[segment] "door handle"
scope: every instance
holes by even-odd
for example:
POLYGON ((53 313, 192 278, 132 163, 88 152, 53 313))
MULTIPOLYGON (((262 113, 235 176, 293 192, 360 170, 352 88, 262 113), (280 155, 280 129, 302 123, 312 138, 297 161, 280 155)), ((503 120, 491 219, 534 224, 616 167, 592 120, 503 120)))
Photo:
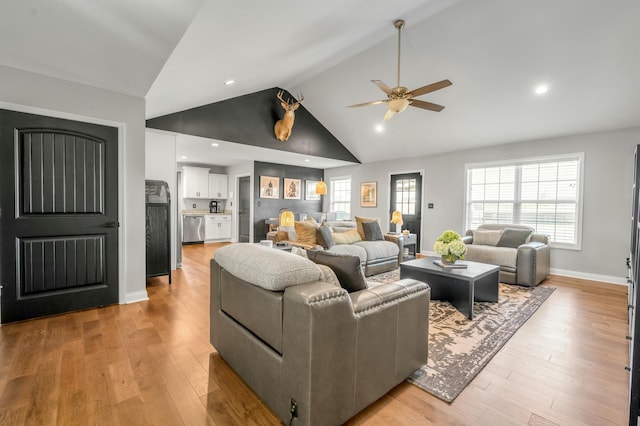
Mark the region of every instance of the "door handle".
POLYGON ((99 226, 101 226, 105 228, 114 228, 119 227, 119 223, 114 221, 110 222, 107 222, 99 226))

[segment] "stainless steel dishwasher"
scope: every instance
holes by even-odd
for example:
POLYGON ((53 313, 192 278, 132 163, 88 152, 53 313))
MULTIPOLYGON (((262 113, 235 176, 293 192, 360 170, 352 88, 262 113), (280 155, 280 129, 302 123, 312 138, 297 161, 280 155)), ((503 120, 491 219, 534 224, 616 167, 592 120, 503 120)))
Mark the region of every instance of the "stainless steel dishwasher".
POLYGON ((203 243, 205 239, 204 219, 204 215, 183 215, 183 238, 182 240, 183 244, 196 243, 203 243))

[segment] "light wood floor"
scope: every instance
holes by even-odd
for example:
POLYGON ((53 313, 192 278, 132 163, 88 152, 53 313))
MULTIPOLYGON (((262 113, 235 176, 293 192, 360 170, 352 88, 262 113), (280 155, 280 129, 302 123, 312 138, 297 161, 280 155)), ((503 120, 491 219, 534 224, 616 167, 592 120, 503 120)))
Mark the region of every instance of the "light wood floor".
MULTIPOLYGON (((217 245, 185 246, 183 268, 175 272, 173 284, 169 286, 165 277, 148 280, 149 301, 127 305, 114 306, 2 326, 0 332, 0 425, 94 425, 203 425, 207 424, 268 425, 279 423, 276 417, 230 369, 209 344, 209 261, 217 245)), ((627 373, 624 369, 628 359, 626 297, 626 287, 553 276, 543 284, 558 288, 553 294, 452 404, 447 404, 410 384, 402 383, 350 421, 351 425, 575 425, 622 425, 627 423, 627 373)))

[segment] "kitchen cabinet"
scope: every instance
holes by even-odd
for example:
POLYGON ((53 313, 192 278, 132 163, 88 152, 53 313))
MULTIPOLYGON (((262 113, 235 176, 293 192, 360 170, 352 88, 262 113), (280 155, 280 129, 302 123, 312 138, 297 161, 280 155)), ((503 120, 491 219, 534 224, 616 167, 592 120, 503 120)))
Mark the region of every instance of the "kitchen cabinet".
POLYGON ((228 179, 227 175, 217 174, 209 174, 209 198, 214 199, 227 199, 228 197, 227 187, 228 183, 228 179))
POLYGON ((187 166, 183 166, 182 172, 183 198, 188 198, 192 199, 197 198, 209 199, 209 169, 205 168, 187 166))
POLYGON ((219 214, 205 215, 205 241, 211 241, 215 240, 220 241, 227 241, 231 240, 231 215, 219 214))

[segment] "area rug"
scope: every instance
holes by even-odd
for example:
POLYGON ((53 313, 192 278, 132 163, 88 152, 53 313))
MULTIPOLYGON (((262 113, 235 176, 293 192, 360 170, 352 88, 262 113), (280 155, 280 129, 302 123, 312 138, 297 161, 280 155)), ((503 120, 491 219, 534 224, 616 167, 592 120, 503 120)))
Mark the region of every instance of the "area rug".
MULTIPOLYGON (((429 333, 428 362, 406 379, 411 383, 447 402, 452 402, 514 334, 535 312, 542 303, 550 296, 554 289, 547 287, 536 287, 532 288, 500 283, 498 303, 474 302, 474 320, 469 320, 447 302, 431 301, 429 317, 429 333)), ((393 271, 369 277, 368 281, 383 282, 392 282, 399 279, 399 269, 393 271)))

